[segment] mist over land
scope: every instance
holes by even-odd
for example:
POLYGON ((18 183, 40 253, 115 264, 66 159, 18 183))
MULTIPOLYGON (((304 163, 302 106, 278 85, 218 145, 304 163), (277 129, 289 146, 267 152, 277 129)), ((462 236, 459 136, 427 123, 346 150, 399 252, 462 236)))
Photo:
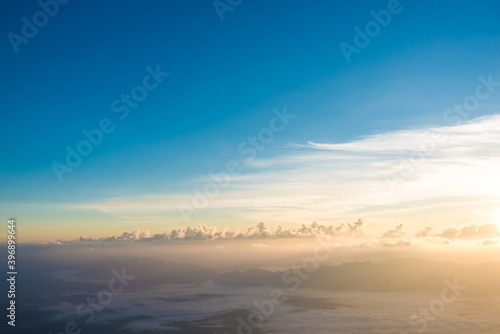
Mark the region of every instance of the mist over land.
POLYGON ((18 281, 23 288, 18 296, 20 313, 30 317, 30 323, 17 327, 27 333, 33 325, 46 332, 60 330, 71 320, 84 332, 134 333, 302 333, 307 330, 316 333, 355 333, 364 332, 385 333, 416 332, 424 329, 430 333, 454 333, 465 330, 472 333, 495 333, 500 324, 497 315, 500 310, 500 252, 495 242, 498 231, 487 225, 457 228, 454 235, 447 231, 448 238, 431 234, 406 235, 399 226, 376 237, 368 237, 361 220, 356 224, 325 226, 316 223, 288 229, 272 229, 260 224, 242 233, 227 231, 222 234, 217 229, 204 226, 167 233, 161 238, 138 232, 100 238, 82 238, 72 241, 25 245, 22 254, 27 273, 18 281))
MULTIPOLYGON (((322 264, 315 268, 300 267, 300 262, 282 271, 256 268, 216 270, 193 264, 163 261, 144 257, 122 257, 90 256, 76 261, 59 262, 71 253, 59 257, 57 263, 41 261, 35 254, 26 254, 37 264, 28 262, 27 274, 18 281, 23 288, 18 297, 21 315, 30 316, 30 323, 18 326, 19 330, 28 334, 33 325, 47 332, 63 328, 68 321, 75 321, 85 332, 130 333, 275 333, 302 333, 301 328, 312 328, 315 333, 331 332, 332 328, 340 332, 353 333, 373 330, 390 331, 427 328, 430 333, 454 333, 465 328, 471 332, 496 333, 499 324, 497 315, 500 310, 500 291, 497 283, 500 276, 500 262, 481 263, 475 265, 456 262, 427 260, 411 258, 397 258, 374 262, 346 262, 338 265, 322 264), (104 290, 109 289, 109 281, 121 276, 129 280, 122 291, 113 293, 111 301, 107 295, 98 295, 104 290), (435 304, 435 313, 423 314, 418 308, 429 308, 430 303, 441 298, 444 289, 448 289, 445 296, 454 302, 435 304), (447 286, 458 286, 456 297, 447 286), (275 295, 279 296, 276 302, 269 302, 275 295), (437 314, 440 320, 434 323, 437 314)), ((37 246, 25 252, 46 251, 45 246, 37 246)))

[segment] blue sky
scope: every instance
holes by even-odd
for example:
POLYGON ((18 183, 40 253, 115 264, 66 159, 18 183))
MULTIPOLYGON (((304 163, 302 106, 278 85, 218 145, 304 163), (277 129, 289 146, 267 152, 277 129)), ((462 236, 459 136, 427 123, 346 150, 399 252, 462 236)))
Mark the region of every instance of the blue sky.
MULTIPOLYGON (((2 163, 0 169, 2 215, 23 217, 30 228, 77 230, 88 223, 92 229, 99 220, 107 230, 135 228, 135 221, 146 221, 150 215, 145 208, 126 218, 87 204, 119 198, 143 199, 148 196, 191 196, 193 188, 204 185, 204 177, 220 170, 232 159, 239 160, 238 144, 267 125, 273 114, 272 110, 285 108, 297 117, 257 157, 267 161, 297 154, 292 145, 305 145, 309 142, 335 144, 352 142, 364 136, 388 133, 398 130, 446 126, 442 112, 474 92, 479 76, 499 78, 500 30, 498 1, 482 1, 480 5, 470 1, 401 1, 402 11, 348 63, 339 48, 341 42, 353 43, 355 26, 364 27, 372 18, 369 11, 386 9, 388 1, 274 1, 243 1, 220 20, 211 1, 83 2, 74 0, 59 7, 59 12, 15 53, 7 35, 10 31, 20 35, 23 15, 30 19, 41 7, 34 1, 4 3, 0 21, 1 32, 4 36, 0 45, 2 108, 0 123, 2 163), (64 182, 59 182, 51 166, 54 161, 64 162, 67 144, 74 147, 83 139, 82 130, 95 128, 103 118, 110 118, 116 127, 72 173, 64 174, 64 182), (158 65, 170 75, 122 121, 110 109, 111 102, 141 83, 147 72, 145 67, 158 65)), ((242 218, 226 207, 194 222, 236 221, 257 222, 260 217, 242 218)), ((164 212, 155 216, 152 230, 186 225, 178 213, 164 212)), ((499 92, 481 103, 470 118, 498 113, 499 92)), ((248 166, 240 176, 259 174, 248 166)), ((342 219, 340 215, 322 217, 327 220, 342 219)), ((237 183, 230 188, 246 189, 237 183)), ((271 194, 263 184, 262 192, 271 194)), ((239 208, 238 213, 251 209, 239 208)))

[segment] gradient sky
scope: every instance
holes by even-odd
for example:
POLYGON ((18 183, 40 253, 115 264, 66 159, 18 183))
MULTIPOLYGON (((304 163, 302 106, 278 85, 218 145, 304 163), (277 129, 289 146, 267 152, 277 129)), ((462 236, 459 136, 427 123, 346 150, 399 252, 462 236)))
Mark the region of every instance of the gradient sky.
POLYGON ((348 63, 338 45, 343 42, 354 44, 355 26, 363 27, 373 19, 369 11, 386 9, 388 1, 245 1, 225 13, 222 22, 211 1, 84 2, 75 0, 61 6, 55 16, 15 53, 7 34, 21 34, 24 15, 30 20, 40 8, 36 1, 4 2, 1 17, 0 69, 2 102, 0 125, 0 207, 3 218, 17 217, 19 236, 27 241, 75 238, 83 234, 99 236, 138 229, 159 232, 198 223, 246 227, 262 221, 271 224, 334 223, 364 218, 380 231, 401 222, 417 227, 439 224, 443 226, 486 222, 500 218, 498 166, 500 86, 458 125, 442 117, 447 109, 473 95, 481 77, 500 81, 500 30, 498 1, 401 1, 402 10, 348 63), (85 138, 81 131, 97 128, 103 118, 109 118, 115 127, 61 183, 52 169, 53 161, 64 163, 67 145, 74 148, 85 138), (211 182, 209 174, 222 171, 230 160, 237 160, 243 169, 208 205, 186 221, 177 207, 191 204, 196 190, 211 182), (110 108, 113 101, 142 83, 148 67, 157 67, 170 74, 123 120, 110 108), (238 145, 268 126, 276 108, 297 116, 252 160, 238 153, 238 145), (386 175, 392 172, 435 132, 448 135, 417 168, 393 189, 387 184, 386 175))

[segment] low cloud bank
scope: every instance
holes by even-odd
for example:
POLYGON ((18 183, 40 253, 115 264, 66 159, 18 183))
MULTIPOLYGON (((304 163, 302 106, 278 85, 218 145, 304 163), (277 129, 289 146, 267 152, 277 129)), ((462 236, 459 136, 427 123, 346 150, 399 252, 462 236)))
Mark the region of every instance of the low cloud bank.
POLYGON ((354 223, 341 224, 336 226, 330 225, 329 226, 321 225, 314 221, 311 225, 303 224, 301 228, 286 228, 279 226, 274 230, 266 226, 266 223, 260 223, 250 228, 245 232, 241 232, 237 229, 230 229, 226 227, 220 230, 213 226, 208 226, 201 224, 195 227, 191 227, 175 229, 168 233, 164 233, 151 235, 148 231, 142 233, 135 231, 131 233, 125 232, 118 236, 107 236, 98 238, 82 236, 74 241, 67 241, 59 240, 55 243, 84 242, 134 241, 158 241, 162 240, 166 241, 187 240, 218 240, 241 239, 254 239, 273 238, 277 239, 288 238, 312 238, 320 236, 345 237, 358 237, 364 235, 365 222, 361 219, 354 223))
POLYGON ((53 243, 59 244, 93 242, 102 242, 137 241, 142 242, 161 241, 199 241, 222 240, 255 239, 281 239, 331 237, 340 239, 360 240, 356 243, 360 246, 382 246, 386 247, 409 246, 415 243, 424 240, 435 243, 446 244, 456 241, 472 242, 484 245, 499 245, 500 235, 499 227, 496 223, 474 224, 458 228, 450 228, 438 233, 434 232, 432 227, 426 227, 415 234, 407 234, 402 223, 387 231, 377 238, 369 238, 366 233, 366 223, 360 218, 357 222, 337 225, 322 225, 315 222, 309 225, 305 224, 298 228, 286 228, 279 226, 275 229, 270 228, 264 223, 260 223, 255 226, 248 228, 246 232, 242 232, 237 229, 222 228, 220 230, 213 226, 207 226, 203 224, 193 227, 175 229, 170 232, 160 233, 152 235, 148 232, 135 231, 131 233, 127 232, 116 236, 111 235, 98 238, 82 236, 76 240, 70 241, 59 240, 53 243))

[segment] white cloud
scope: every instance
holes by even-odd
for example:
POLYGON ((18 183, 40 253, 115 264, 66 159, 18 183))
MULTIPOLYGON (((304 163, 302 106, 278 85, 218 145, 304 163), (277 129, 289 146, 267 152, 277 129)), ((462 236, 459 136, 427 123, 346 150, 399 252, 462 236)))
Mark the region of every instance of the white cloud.
MULTIPOLYGON (((250 161, 245 166, 243 174, 233 176, 229 185, 190 218, 193 223, 226 224, 230 222, 246 223, 264 221, 274 224, 298 224, 315 221, 330 223, 346 220, 354 221, 360 217, 367 219, 381 231, 403 222, 415 231, 428 224, 442 228, 457 223, 485 222, 497 216, 500 204, 500 179, 497 174, 500 169, 500 115, 476 119, 458 126, 435 127, 382 133, 343 143, 334 144, 310 142, 306 145, 291 144, 281 156, 250 161)), ((179 204, 193 205, 194 192, 183 193, 147 194, 70 205, 71 208, 98 210, 112 215, 133 217, 154 216, 161 220, 184 223, 178 208, 179 204)), ((206 179, 197 178, 192 188, 203 189, 204 185, 212 181, 208 174, 215 171, 207 171, 206 179)))
MULTIPOLYGON (((406 247, 427 244, 451 245, 453 240, 455 245, 496 246, 500 237, 500 230, 497 224, 487 223, 480 225, 471 225, 458 228, 449 228, 439 233, 432 233, 433 228, 427 227, 412 236, 405 233, 403 223, 384 232, 381 237, 373 237, 367 234, 365 221, 359 220, 354 223, 335 225, 321 225, 315 222, 309 225, 305 224, 298 228, 285 228, 281 226, 273 229, 261 223, 249 228, 244 233, 237 229, 232 229, 225 227, 219 230, 218 228, 201 224, 195 227, 191 227, 175 229, 169 232, 159 233, 153 235, 148 232, 135 231, 131 233, 127 232, 115 236, 111 235, 97 238, 93 237, 89 238, 83 236, 73 241, 64 241, 60 240, 55 243, 137 241, 146 242, 155 241, 159 242, 180 241, 200 241, 246 239, 264 240, 279 239, 313 239, 330 236, 335 238, 335 242, 338 246, 357 247, 406 247)), ((254 248, 270 247, 267 243, 257 242, 250 245, 254 248)))
POLYGON ((384 238, 400 238, 404 236, 404 232, 402 231, 403 225, 404 224, 400 224, 393 229, 392 229, 386 232, 381 236, 384 238))
MULTIPOLYGON (((77 242, 94 242, 125 241, 151 241, 194 240, 215 240, 238 239, 259 239, 272 238, 276 239, 293 238, 314 238, 322 236, 329 236, 347 238, 359 237, 364 235, 364 221, 359 220, 354 223, 342 224, 335 226, 327 226, 321 225, 315 222, 309 225, 305 224, 298 228, 284 228, 280 225, 275 229, 268 228, 265 223, 260 223, 247 229, 247 232, 241 232, 237 229, 232 229, 225 227, 219 230, 214 226, 209 226, 202 224, 195 227, 191 227, 175 229, 168 233, 160 233, 152 235, 147 231, 142 233, 135 231, 131 233, 125 232, 116 236, 110 235, 98 238, 82 236, 74 241, 77 242)), ((60 239, 59 242, 64 242, 60 239)))

